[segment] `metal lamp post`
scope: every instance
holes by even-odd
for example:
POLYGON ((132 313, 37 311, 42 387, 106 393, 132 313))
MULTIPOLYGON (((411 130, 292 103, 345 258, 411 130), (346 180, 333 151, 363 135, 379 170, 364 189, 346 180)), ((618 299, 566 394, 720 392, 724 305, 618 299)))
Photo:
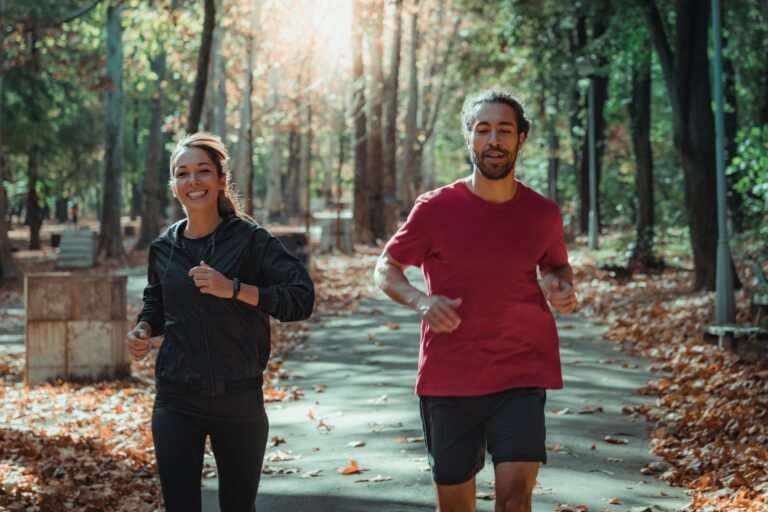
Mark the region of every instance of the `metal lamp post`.
POLYGON ((733 322, 735 317, 732 270, 727 230, 726 182, 725 175, 723 93, 722 86, 721 8, 719 0, 711 0, 712 17, 713 73, 715 105, 715 136, 718 234, 716 269, 716 323, 721 326, 733 322))

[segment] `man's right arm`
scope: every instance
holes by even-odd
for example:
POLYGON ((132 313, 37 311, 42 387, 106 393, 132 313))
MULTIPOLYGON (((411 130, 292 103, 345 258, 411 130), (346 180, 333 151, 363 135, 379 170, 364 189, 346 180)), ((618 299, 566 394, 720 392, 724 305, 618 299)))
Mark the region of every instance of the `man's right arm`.
POLYGON ((417 309, 419 300, 423 298, 427 297, 424 293, 412 286, 407 278, 404 274, 405 265, 401 264, 392 258, 385 249, 377 261, 374 276, 377 286, 396 302, 413 309, 417 309))
POLYGON ((451 332, 458 328, 461 321, 454 308, 461 304, 461 298, 453 299, 439 295, 428 296, 411 285, 404 273, 405 266, 394 259, 385 250, 378 259, 374 275, 375 283, 392 299, 398 303, 418 311, 422 318, 434 332, 451 332))

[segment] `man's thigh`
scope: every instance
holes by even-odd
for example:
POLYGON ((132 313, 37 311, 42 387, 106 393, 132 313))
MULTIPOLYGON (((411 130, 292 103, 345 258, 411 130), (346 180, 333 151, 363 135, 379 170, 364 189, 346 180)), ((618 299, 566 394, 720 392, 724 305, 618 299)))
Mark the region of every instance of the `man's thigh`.
POLYGON ((473 414, 473 410, 467 407, 467 399, 463 397, 420 397, 420 406, 426 447, 434 482, 439 485, 456 485, 469 481, 483 468, 486 446, 483 430, 484 418, 473 414))
POLYGON ((495 409, 486 422, 484 430, 489 452, 491 456, 495 467, 504 462, 528 462, 539 463, 546 463, 546 449, 545 445, 546 435, 544 408, 546 400, 546 391, 542 388, 521 388, 506 391, 498 394, 497 401, 494 405, 495 409))

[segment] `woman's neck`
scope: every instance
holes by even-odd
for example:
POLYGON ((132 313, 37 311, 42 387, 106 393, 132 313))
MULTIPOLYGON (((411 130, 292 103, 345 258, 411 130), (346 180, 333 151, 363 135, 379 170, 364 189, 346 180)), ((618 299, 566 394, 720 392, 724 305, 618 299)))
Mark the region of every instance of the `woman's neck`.
POLYGON ((219 214, 211 215, 207 213, 195 215, 194 212, 188 213, 187 220, 187 224, 185 229, 184 236, 191 239, 203 238, 213 232, 223 220, 219 214))

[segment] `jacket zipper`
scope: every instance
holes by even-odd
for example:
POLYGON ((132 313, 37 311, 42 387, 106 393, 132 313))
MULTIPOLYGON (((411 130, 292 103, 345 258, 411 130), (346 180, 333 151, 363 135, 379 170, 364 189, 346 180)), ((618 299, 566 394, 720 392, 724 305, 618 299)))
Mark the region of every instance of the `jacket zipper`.
POLYGON ((203 320, 203 334, 205 345, 208 366, 210 378, 211 388, 211 396, 214 396, 216 393, 215 380, 214 374, 209 343, 207 335, 205 317, 205 308, 202 306, 200 307, 201 317, 203 320))

